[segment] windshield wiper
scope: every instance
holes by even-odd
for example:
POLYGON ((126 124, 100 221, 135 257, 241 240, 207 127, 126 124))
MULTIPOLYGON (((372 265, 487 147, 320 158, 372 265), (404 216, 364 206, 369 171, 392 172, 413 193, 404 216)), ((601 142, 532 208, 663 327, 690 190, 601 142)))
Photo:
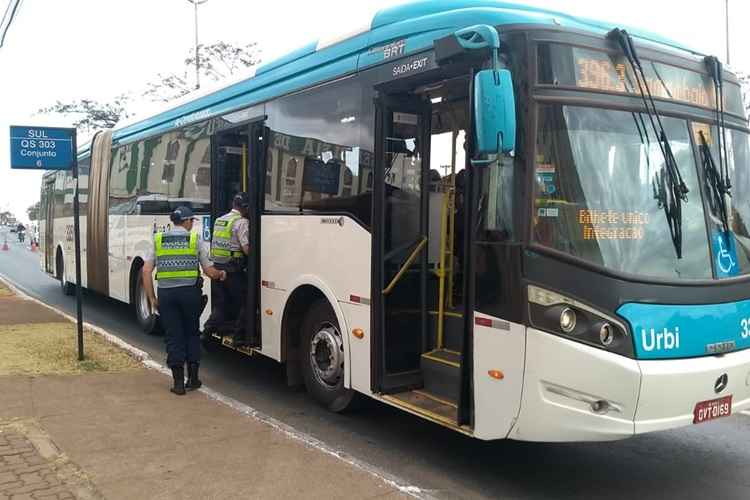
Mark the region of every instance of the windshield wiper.
POLYGON ((726 196, 731 197, 731 181, 729 175, 725 122, 722 63, 714 56, 708 56, 704 59, 714 84, 716 120, 717 124, 717 141, 719 166, 717 168, 704 133, 700 130, 700 135, 702 144, 701 153, 706 174, 706 181, 711 187, 714 199, 710 206, 720 217, 725 235, 728 234, 729 228, 727 203, 726 196))
POLYGON ((700 143, 699 148, 705 181, 707 185, 711 190, 711 194, 709 198, 709 205, 713 213, 718 214, 722 224, 724 235, 728 234, 729 229, 728 214, 726 200, 726 195, 729 195, 728 186, 723 182, 721 170, 717 167, 710 149, 709 143, 703 131, 699 131, 700 143))
POLYGON ((649 120, 664 160, 664 166, 654 179, 653 188, 659 207, 664 209, 672 240, 678 259, 682 259, 682 201, 687 202, 688 189, 681 174, 660 116, 657 109, 640 60, 638 56, 632 39, 627 31, 617 28, 608 33, 608 38, 613 39, 618 43, 625 57, 631 65, 637 86, 644 104, 649 120))

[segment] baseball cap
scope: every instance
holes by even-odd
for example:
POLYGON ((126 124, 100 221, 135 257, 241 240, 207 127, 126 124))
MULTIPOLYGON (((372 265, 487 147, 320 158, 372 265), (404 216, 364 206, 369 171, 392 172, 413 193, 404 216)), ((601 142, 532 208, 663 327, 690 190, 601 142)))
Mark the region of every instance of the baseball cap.
POLYGON ((234 196, 233 203, 243 208, 248 208, 250 204, 250 200, 249 196, 247 192, 239 192, 234 196))
POLYGON ((170 219, 173 223, 178 224, 183 222, 189 219, 195 219, 194 215, 192 211, 189 207, 184 206, 180 206, 173 211, 170 216, 170 219))

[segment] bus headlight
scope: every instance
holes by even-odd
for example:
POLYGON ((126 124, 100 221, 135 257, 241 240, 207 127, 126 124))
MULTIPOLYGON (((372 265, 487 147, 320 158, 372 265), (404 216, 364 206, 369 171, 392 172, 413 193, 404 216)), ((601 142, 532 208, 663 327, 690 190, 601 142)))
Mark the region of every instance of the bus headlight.
POLYGON ((608 323, 603 323, 600 328, 599 333, 599 337, 600 341, 603 346, 610 346, 614 342, 615 338, 615 332, 613 327, 608 323))
POLYGON ((633 358, 634 352, 632 339, 627 328, 624 323, 588 305, 554 292, 530 285, 528 289, 529 317, 531 325, 535 328, 601 349, 620 354, 633 358))
POLYGON ((565 333, 571 333, 575 328, 577 321, 576 313, 572 308, 567 307, 562 310, 560 314, 560 329, 565 333))

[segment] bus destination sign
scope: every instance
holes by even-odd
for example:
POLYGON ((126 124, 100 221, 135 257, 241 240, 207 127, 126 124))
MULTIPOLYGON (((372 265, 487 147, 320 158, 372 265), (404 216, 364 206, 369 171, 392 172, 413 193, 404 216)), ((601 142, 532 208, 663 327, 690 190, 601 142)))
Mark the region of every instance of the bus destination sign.
POLYGON ((72 170, 76 159, 76 129, 72 128, 31 127, 26 126, 10 126, 10 133, 11 169, 47 170, 72 170))

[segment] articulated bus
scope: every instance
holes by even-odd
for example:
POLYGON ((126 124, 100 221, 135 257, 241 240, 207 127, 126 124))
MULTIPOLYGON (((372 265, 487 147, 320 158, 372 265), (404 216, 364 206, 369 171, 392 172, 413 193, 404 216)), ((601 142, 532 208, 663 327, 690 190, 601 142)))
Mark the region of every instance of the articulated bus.
MULTIPOLYGON (((490 0, 419 1, 382 10, 367 25, 347 36, 318 41, 258 68, 251 76, 171 105, 161 113, 100 132, 79 153, 84 287, 131 305, 144 331, 155 327, 139 278, 144 252, 176 206, 187 205, 200 215, 199 233, 209 241, 212 221, 228 209, 234 193, 244 190, 251 194, 251 257, 248 264, 248 333, 256 347, 241 350, 285 363, 289 384, 304 384, 313 398, 333 411, 345 411, 361 394, 481 440, 601 441, 696 424, 750 409, 750 202, 750 151, 748 129, 737 78, 715 59, 653 34, 556 12, 490 0)), ((75 187, 65 173, 49 173, 43 180, 42 266, 70 293, 73 275, 71 199, 75 187)))

